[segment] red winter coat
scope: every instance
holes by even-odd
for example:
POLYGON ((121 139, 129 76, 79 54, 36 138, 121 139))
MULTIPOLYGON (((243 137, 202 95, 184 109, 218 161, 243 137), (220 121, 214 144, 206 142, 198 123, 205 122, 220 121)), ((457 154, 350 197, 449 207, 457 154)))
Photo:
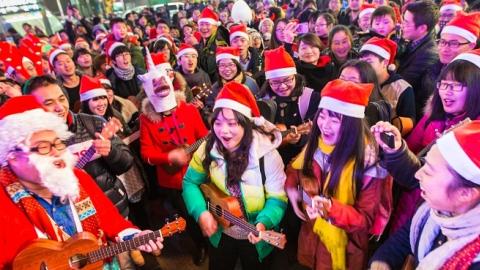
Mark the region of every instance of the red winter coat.
MULTIPOLYGON (((0 202, 2 214, 0 216, 0 245, 2 248, 2 252, 0 252, 0 269, 10 269, 15 256, 32 241, 38 238, 35 229, 23 211, 18 206, 14 204, 10 197, 3 188, 0 188, 0 202)), ((115 207, 89 175, 82 170, 75 169, 74 172, 78 179, 80 184, 86 191, 93 203, 97 212, 96 214, 99 220, 99 225, 106 235, 107 239, 114 240, 117 235, 124 230, 130 228, 135 228, 131 223, 123 218, 115 207)))
POLYGON ((190 145, 207 135, 208 131, 204 124, 198 111, 194 106, 181 101, 171 116, 163 117, 158 113, 156 113, 148 99, 145 99, 142 105, 143 112, 140 116, 140 136, 141 152, 142 158, 150 164, 156 165, 157 179, 158 186, 182 190, 182 185, 183 177, 189 164, 187 164, 175 172, 169 172, 165 170, 165 166, 169 166, 168 153, 172 150, 179 147, 178 142, 182 141, 182 145, 186 144, 190 145), (175 126, 179 128, 180 132, 175 132, 175 126), (175 117, 177 124, 175 125, 174 118, 175 117))
MULTIPOLYGON (((380 209, 381 195, 386 192, 383 188, 386 183, 383 178, 388 174, 382 168, 378 170, 380 176, 375 177, 364 175, 363 186, 357 197, 355 204, 351 206, 340 203, 334 199, 332 201, 332 206, 329 212, 329 217, 334 225, 346 231, 349 240, 346 253, 347 265, 348 269, 365 269, 367 260, 369 233, 374 225, 376 220, 376 216, 380 209)), ((297 256, 300 263, 313 269, 332 269, 331 255, 319 238, 313 231, 314 220, 306 222, 302 222, 300 233, 298 239, 298 251, 297 256)), ((290 166, 287 170, 287 179, 285 185, 285 189, 293 188, 300 184, 299 178, 301 173, 290 166)), ((318 162, 313 162, 313 171, 317 180, 320 181, 322 172, 318 162)), ((319 186, 324 184, 319 182, 319 186)))

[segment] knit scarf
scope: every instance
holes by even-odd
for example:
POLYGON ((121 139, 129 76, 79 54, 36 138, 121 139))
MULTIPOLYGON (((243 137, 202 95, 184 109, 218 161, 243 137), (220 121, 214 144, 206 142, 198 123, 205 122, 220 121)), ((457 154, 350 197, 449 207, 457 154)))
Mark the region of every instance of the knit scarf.
MULTIPOLYGON (((348 242, 348 237, 346 232, 342 229, 332 224, 328 221, 322 218, 317 218, 314 225, 313 230, 318 236, 329 252, 332 260, 332 269, 337 270, 342 270, 346 269, 346 249, 348 242)), ((340 203, 348 205, 354 205, 354 200, 355 188, 353 179, 355 164, 354 160, 350 160, 345 165, 341 173, 338 185, 337 186, 333 198, 340 203)), ((318 143, 320 154, 330 156, 335 147, 324 144, 320 136, 318 143)), ((303 167, 303 163, 305 151, 303 151, 291 166, 295 169, 300 169, 303 167)), ((331 176, 331 171, 328 170, 323 187, 323 193, 327 189, 331 176)))
MULTIPOLYGON (((418 249, 417 254, 419 262, 417 269, 421 270, 426 269, 432 270, 436 269, 440 269, 458 252, 467 251, 468 254, 462 254, 471 260, 461 262, 466 265, 471 264, 473 259, 477 257, 480 250, 471 246, 479 236, 480 228, 480 204, 474 208, 463 214, 451 217, 443 215, 432 209, 425 203, 418 210, 412 220, 410 235, 410 243, 412 248, 412 252, 415 252, 416 243, 418 242, 418 249), (449 240, 442 245, 432 250, 433 242, 441 231, 449 240)), ((443 269, 459 269, 457 268, 447 268, 443 267, 443 269)))
POLYGON ((135 70, 133 65, 130 65, 127 69, 123 69, 119 68, 114 65, 113 64, 113 68, 115 73, 120 79, 124 81, 128 81, 132 79, 133 78, 135 74, 135 70))
MULTIPOLYGON (((59 227, 47 213, 37 200, 30 194, 18 180, 18 179, 8 167, 4 167, 0 169, 0 186, 3 187, 12 200, 25 214, 35 228, 46 235, 49 239, 57 241, 64 241, 71 237, 59 227)), ((100 243, 106 243, 104 234, 100 228, 98 219, 96 215, 96 210, 86 191, 80 186, 80 190, 79 197, 74 204, 75 209, 82 226, 83 231, 87 231, 93 234, 98 238, 100 243)))

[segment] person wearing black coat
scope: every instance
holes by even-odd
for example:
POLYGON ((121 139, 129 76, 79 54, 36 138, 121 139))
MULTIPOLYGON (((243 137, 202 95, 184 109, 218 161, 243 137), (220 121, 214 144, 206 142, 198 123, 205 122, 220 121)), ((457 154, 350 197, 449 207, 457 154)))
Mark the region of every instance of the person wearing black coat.
POLYGON ((437 47, 435 40, 434 28, 438 20, 438 10, 436 6, 432 1, 424 0, 423 1, 413 2, 407 5, 403 16, 404 18, 402 25, 402 35, 403 41, 409 40, 403 53, 397 54, 398 66, 397 73, 401 75, 412 87, 415 94, 415 101, 417 122, 423 115, 423 109, 429 96, 431 95, 434 88, 431 84, 431 80, 426 80, 427 72, 439 59, 437 47))

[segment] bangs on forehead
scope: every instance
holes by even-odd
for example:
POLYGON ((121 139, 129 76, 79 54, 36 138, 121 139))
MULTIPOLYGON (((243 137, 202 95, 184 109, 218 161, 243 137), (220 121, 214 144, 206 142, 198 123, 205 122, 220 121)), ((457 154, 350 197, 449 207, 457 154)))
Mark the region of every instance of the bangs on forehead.
POLYGON ((319 111, 319 113, 325 111, 326 111, 326 113, 330 116, 328 117, 333 117, 337 118, 341 120, 343 116, 341 113, 338 113, 324 108, 320 108, 319 111))
POLYGON ((469 72, 465 72, 465 65, 473 65, 473 64, 467 61, 463 60, 455 60, 446 66, 442 72, 440 77, 442 81, 443 80, 457 81, 463 84, 467 84, 468 77, 472 75, 467 73, 469 72))

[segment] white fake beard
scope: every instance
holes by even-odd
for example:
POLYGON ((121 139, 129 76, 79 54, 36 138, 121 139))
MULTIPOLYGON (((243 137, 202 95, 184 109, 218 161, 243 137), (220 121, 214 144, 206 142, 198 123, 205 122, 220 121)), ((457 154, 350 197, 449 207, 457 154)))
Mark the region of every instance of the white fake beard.
POLYGON ((78 180, 73 171, 74 166, 76 162, 76 159, 74 155, 68 151, 67 151, 59 157, 54 157, 45 155, 41 155, 33 153, 29 156, 30 162, 37 170, 41 179, 41 184, 45 187, 55 196, 59 197, 63 203, 67 200, 75 201, 79 195, 79 185, 78 180), (64 168, 59 168, 54 162, 62 161, 66 164, 64 168))

